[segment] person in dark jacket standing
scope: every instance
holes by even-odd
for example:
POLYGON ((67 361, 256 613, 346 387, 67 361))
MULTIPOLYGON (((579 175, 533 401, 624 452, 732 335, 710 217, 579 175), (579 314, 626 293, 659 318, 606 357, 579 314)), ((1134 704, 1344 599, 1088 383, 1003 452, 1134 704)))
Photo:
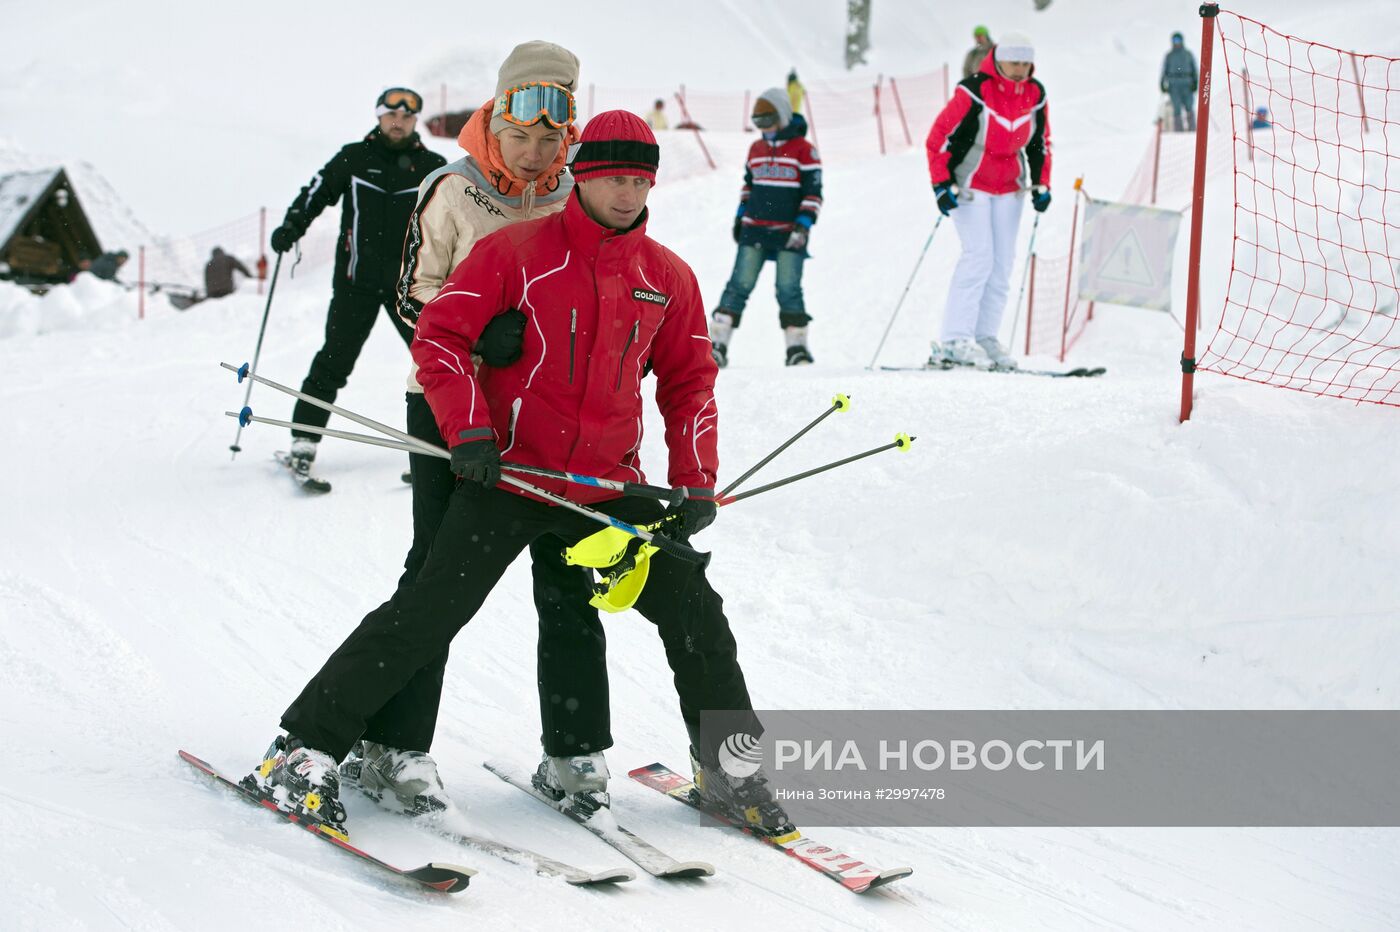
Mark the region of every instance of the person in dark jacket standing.
POLYGON ((1195 130, 1194 98, 1198 84, 1197 64, 1193 55, 1185 46, 1182 33, 1177 32, 1172 35, 1171 48, 1164 59, 1160 83, 1161 91, 1169 95, 1172 108, 1174 129, 1178 132, 1195 130))
POLYGON ((234 273, 239 271, 243 276, 251 278, 252 274, 240 260, 226 253, 219 247, 214 247, 204 270, 205 280, 205 298, 218 298, 230 295, 235 292, 234 273))
POLYGON ((780 88, 770 88, 756 100, 751 119, 763 135, 750 146, 738 210, 733 223, 733 235, 738 248, 734 269, 713 315, 710 330, 714 359, 721 368, 727 365, 729 344, 765 261, 775 259, 779 320, 786 337, 786 366, 811 364, 814 360, 807 346, 809 316, 806 311, 801 281, 810 233, 822 207, 822 168, 817 148, 806 139, 806 119, 792 111, 788 95, 780 88))
MULTIPOLYGON (((396 314, 396 289, 405 235, 422 180, 447 160, 424 147, 414 127, 423 103, 420 94, 405 88, 392 88, 381 93, 375 106, 379 125, 361 140, 341 148, 300 192, 269 241, 278 254, 291 249, 321 212, 339 200, 343 202, 340 234, 324 342, 301 387, 302 392, 331 403, 346 384, 381 306, 406 345, 414 333, 396 314)), ((294 429, 290 464, 300 473, 307 474, 315 457, 319 435, 294 429)), ((324 427, 329 413, 306 402, 297 401, 292 421, 324 427)))

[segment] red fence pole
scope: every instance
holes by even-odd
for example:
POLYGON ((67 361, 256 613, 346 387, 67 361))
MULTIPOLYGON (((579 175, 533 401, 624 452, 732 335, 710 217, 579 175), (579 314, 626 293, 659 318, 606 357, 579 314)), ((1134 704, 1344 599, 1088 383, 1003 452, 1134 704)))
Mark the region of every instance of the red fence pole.
POLYGON ((144 320, 145 298, 146 291, 145 274, 146 265, 145 258, 145 247, 143 245, 139 247, 138 254, 139 271, 138 272, 138 320, 144 320))
POLYGON ((746 132, 751 131, 749 125, 749 119, 751 112, 750 106, 751 100, 751 92, 747 90, 745 92, 743 113, 741 117, 741 131, 746 132))
POLYGON ((943 87, 945 100, 945 104, 951 97, 951 88, 950 81, 949 64, 945 62, 942 69, 943 77, 943 87))
POLYGON ((266 240, 266 207, 261 207, 259 213, 258 257, 257 266, 258 273, 257 280, 257 294, 261 295, 263 291, 263 282, 267 275, 266 240))
POLYGON ((595 85, 590 82, 588 97, 588 118, 595 114, 595 85))
POLYGON ((880 153, 883 157, 886 153, 880 97, 881 85, 883 78, 882 76, 877 76, 877 81, 874 87, 874 114, 876 119, 879 142, 880 153))
POLYGON ((912 140, 895 79, 893 76, 890 78, 891 90, 897 112, 899 116, 904 136, 906 140, 906 144, 912 146, 912 140))
POLYGON ((1200 8, 1202 30, 1197 131, 1195 142, 1195 155, 1185 331, 1181 362, 1183 371, 1179 420, 1183 422, 1189 419, 1192 409, 1193 376, 1195 371, 1196 333, 1198 326, 1202 228, 1205 203, 1205 175, 1209 129, 1209 113, 1215 19, 1219 11, 1218 4, 1205 2, 1200 8))
POLYGON ((691 118, 686 105, 684 96, 684 85, 681 85, 680 91, 675 95, 681 110, 684 121, 692 127, 696 139, 712 171, 718 167, 712 158, 703 140, 699 126, 691 118))
POLYGON ((1350 53, 1358 96, 1360 107, 1360 112, 1363 134, 1368 132, 1368 127, 1367 118, 1364 100, 1364 90, 1357 64, 1355 51, 1350 53))
POLYGON ((1154 146, 1150 204, 1155 206, 1157 197, 1163 121, 1160 115, 1156 122, 1156 132, 1154 146))
POLYGON ((1030 258, 1030 281, 1026 313, 1025 355, 1030 355, 1031 349, 1031 336, 1035 295, 1036 265, 1037 255, 1032 251, 1030 258))
POLYGON ((1076 193, 1072 221, 1071 235, 1067 267, 1064 303, 1062 315, 1062 329, 1059 361, 1063 362, 1067 353, 1067 336, 1070 319, 1070 296, 1072 291, 1077 225, 1080 203, 1079 193, 1082 183, 1082 177, 1076 180, 1074 187, 1076 193))

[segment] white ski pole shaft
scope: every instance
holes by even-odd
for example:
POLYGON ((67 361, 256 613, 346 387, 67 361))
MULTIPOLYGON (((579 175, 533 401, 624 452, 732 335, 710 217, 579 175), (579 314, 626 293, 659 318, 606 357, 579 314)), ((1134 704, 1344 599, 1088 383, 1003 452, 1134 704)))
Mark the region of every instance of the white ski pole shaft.
MULTIPOLYGON (((309 395, 258 375, 250 370, 246 364, 242 367, 236 367, 221 361, 220 366, 238 374, 240 382, 246 378, 268 386, 303 401, 386 435, 414 446, 427 455, 436 455, 440 448, 414 437, 410 434, 309 395)), ((250 415, 252 411, 245 406, 243 413, 250 415)))
POLYGON ((865 367, 869 370, 873 368, 883 347, 905 299, 929 250, 937 232, 946 215, 940 214, 921 251, 904 289, 892 313, 870 363, 865 367))
MULTIPOLYGON (((255 347, 255 351, 250 371, 256 372, 277 280, 282 259, 282 253, 278 253, 269 287, 267 299, 255 347)), ((235 440, 230 448, 232 452, 231 460, 236 458, 237 453, 241 452, 240 439, 244 424, 240 423, 236 433, 235 440)), ((251 380, 245 391, 243 407, 247 408, 250 400, 252 385, 251 380)))
POLYGON ((1039 221, 1042 215, 1038 212, 1034 219, 1025 262, 1023 266, 1023 273, 1017 297, 1009 339, 1008 346, 1014 346, 1016 331, 1021 310, 1021 303, 1025 294, 1031 262, 1035 254, 1035 242, 1039 221))
MULTIPOLYGON (((412 454, 431 455, 420 447, 389 438, 344 431, 335 429, 253 415, 246 407, 243 412, 225 411, 226 416, 238 418, 245 427, 247 423, 257 423, 307 432, 407 452, 412 454)), ((451 458, 444 449, 441 454, 443 458, 451 458)))

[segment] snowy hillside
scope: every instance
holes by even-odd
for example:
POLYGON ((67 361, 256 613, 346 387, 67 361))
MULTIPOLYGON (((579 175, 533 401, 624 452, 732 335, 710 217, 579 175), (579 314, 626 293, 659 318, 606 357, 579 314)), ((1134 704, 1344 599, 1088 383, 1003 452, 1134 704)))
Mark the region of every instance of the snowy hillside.
MULTIPOLYGON (((178 313, 159 300, 138 324, 133 295, 89 280, 40 301, 0 288, 0 404, 8 434, 0 566, 0 707, 9 764, 0 780, 0 896, 7 928, 229 928, 293 922, 321 929, 411 928, 1124 929, 1392 929, 1400 926, 1395 829, 1051 829, 813 828, 811 834, 882 865, 912 865, 912 878, 859 898, 742 836, 714 830, 623 775, 657 759, 682 768, 686 741, 658 637, 635 613, 609 618, 614 809, 666 851, 715 863, 712 879, 666 883, 645 877, 613 890, 579 890, 412 829, 351 799, 354 840, 397 862, 458 861, 481 871, 461 898, 435 898, 389 882, 206 784, 174 758, 182 746, 233 772, 254 765, 290 699, 355 623, 390 594, 411 536, 400 454, 327 440, 318 465, 336 490, 322 499, 300 496, 271 461, 286 434, 254 424, 236 461, 227 452, 243 390, 217 363, 249 357, 264 305, 251 290, 178 313)), ((891 453, 735 506, 702 536, 757 706, 780 709, 1394 709, 1400 701, 1392 660, 1400 651, 1395 412, 1201 376, 1194 420, 1176 423, 1181 331, 1168 315, 1103 307, 1069 362, 1109 368, 1094 381, 865 370, 935 215, 920 147, 831 163, 806 281, 816 366, 787 371, 767 270, 719 381, 721 478, 732 478, 845 391, 854 402, 760 474, 774 478, 914 433, 909 454, 891 453)), ((357 18, 328 3, 156 16, 154 4, 71 6, 84 28, 61 43, 36 7, 7 11, 0 102, 16 150, 94 163, 152 229, 178 234, 287 200, 330 152, 368 124, 368 99, 404 75, 444 81, 456 55, 475 74, 516 41, 541 35, 573 46, 600 82, 642 87, 654 78, 716 88, 777 83, 790 65, 837 80, 841 4, 775 3, 609 3, 607 16, 546 0, 529 24, 502 30, 459 5, 357 18), (364 63, 376 43, 393 45, 382 74, 364 63)), ((1056 4, 1038 15, 1027 0, 994 0, 976 15, 994 29, 1030 32, 1054 110, 1057 199, 1042 230, 1066 230, 1072 178, 1108 197, 1128 183, 1148 139, 1159 62, 1174 28, 1196 45, 1195 3, 1056 4)), ((481 762, 536 760, 535 623, 527 565, 517 562, 454 645, 434 752, 451 793, 478 829, 597 870, 622 863, 617 854, 488 774, 481 762)), ((708 133, 720 170, 664 180, 653 192, 651 234, 693 264, 708 302, 716 302, 734 257, 729 234, 744 136, 708 133)), ((972 20, 920 3, 877 0, 871 74, 931 70, 962 53, 972 20)), ((279 281, 260 372, 295 385, 319 345, 330 284, 325 265, 279 281)), ((1380 0, 1317 5, 1285 0, 1246 12, 1316 39, 1400 56, 1400 11, 1380 0)), ((928 353, 957 251, 952 228, 942 230, 881 357, 913 365, 928 353)), ((404 348, 380 321, 339 403, 394 425, 403 419, 404 348)), ((1218 312, 1230 235, 1227 175, 1213 181, 1204 306, 1218 312)), ((661 420, 650 407, 642 462, 664 480, 661 420)), ((251 404, 261 416, 287 417, 284 398, 259 387, 251 404)))

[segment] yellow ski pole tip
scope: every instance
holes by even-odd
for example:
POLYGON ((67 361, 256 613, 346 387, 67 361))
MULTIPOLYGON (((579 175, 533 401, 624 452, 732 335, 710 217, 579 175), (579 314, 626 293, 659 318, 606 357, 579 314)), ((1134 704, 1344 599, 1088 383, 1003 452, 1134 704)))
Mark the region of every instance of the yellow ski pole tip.
POLYGON ((894 443, 899 450, 903 451, 907 451, 910 447, 912 443, 916 438, 904 433, 900 433, 896 435, 894 443))
POLYGON ((848 410, 851 404, 849 396, 843 393, 837 393, 832 400, 832 405, 839 411, 848 410))

